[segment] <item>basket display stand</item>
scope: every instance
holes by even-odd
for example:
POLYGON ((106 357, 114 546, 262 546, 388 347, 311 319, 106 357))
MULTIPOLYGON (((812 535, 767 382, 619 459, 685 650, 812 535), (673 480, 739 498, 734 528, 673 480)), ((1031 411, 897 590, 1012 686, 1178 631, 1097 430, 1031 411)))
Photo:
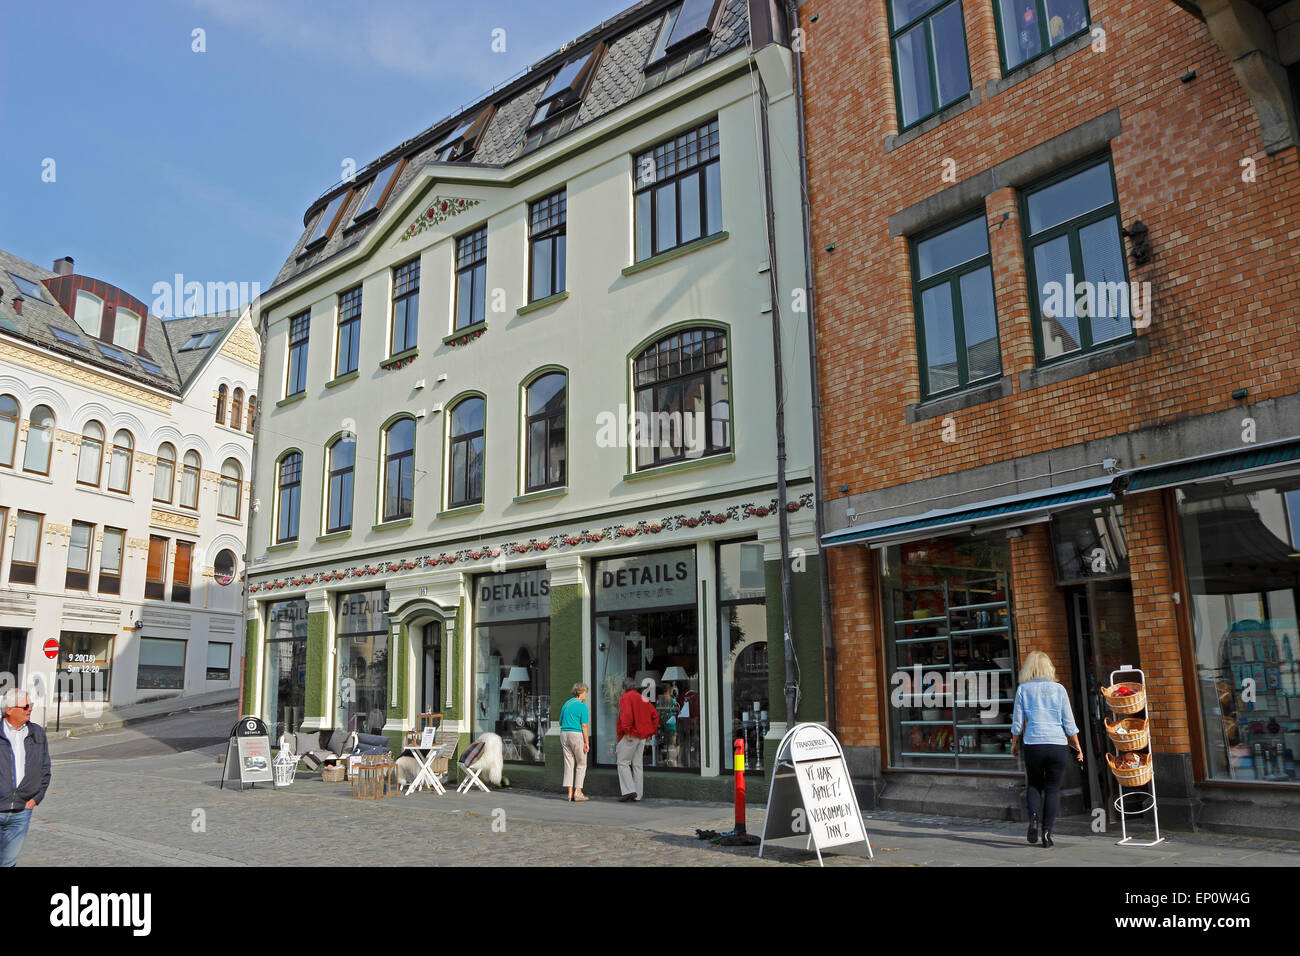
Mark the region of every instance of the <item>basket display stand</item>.
MULTIPOLYGON (((1154 756, 1151 741, 1151 706, 1149 696, 1146 692, 1145 674, 1141 669, 1122 665, 1110 674, 1110 686, 1115 686, 1117 675, 1136 675, 1143 692, 1143 706, 1129 712, 1116 709, 1110 698, 1105 698, 1118 718, 1143 717, 1146 723, 1145 742, 1143 746, 1126 750, 1117 745, 1114 738, 1107 734, 1117 756, 1126 753, 1145 754, 1150 770, 1145 782, 1136 786, 1128 785, 1116 774, 1119 795, 1114 805, 1120 817, 1122 837, 1116 845, 1151 847, 1163 842, 1164 838, 1160 834, 1158 816, 1158 805, 1154 777, 1154 756), (1154 839, 1148 842, 1137 841, 1127 832, 1127 816, 1142 816, 1149 811, 1152 815, 1154 830, 1154 839)), ((1128 683, 1134 683, 1130 676, 1128 683)))

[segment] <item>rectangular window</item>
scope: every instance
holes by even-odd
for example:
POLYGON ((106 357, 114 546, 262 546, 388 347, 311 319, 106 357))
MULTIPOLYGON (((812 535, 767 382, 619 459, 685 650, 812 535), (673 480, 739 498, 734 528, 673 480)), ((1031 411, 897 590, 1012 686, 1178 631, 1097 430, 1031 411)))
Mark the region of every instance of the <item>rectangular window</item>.
POLYGON ((1089 13, 1086 0, 995 0, 998 30, 1001 41, 1004 75, 1086 30, 1089 24, 1089 13))
POLYGON ((996 376, 1001 372, 1000 355, 987 227, 983 214, 973 219, 913 243, 913 265, 917 281, 914 291, 923 396, 928 398, 996 376))
POLYGON ((1021 205, 1038 360, 1045 363, 1094 350, 1133 337, 1133 314, 1141 316, 1150 304, 1142 305, 1129 282, 1111 162, 1106 159, 1080 170, 1062 174, 1024 192, 1021 205))
POLYGON ((565 189, 530 204, 530 302, 542 299, 565 290, 566 252, 567 196, 565 189))
POLYGON ((497 575, 482 575, 475 578, 474 681, 478 700, 473 712, 474 736, 489 732, 501 735, 505 760, 536 764, 544 763, 543 743, 550 721, 550 573, 544 568, 497 575))
POLYGON ((330 200, 318 218, 303 248, 308 248, 327 239, 331 234, 341 211, 345 199, 352 194, 346 190, 330 200))
MULTIPOLYGON (((762 743, 770 726, 769 669, 767 633, 764 546, 757 542, 738 542, 718 545, 719 633, 721 644, 721 694, 723 718, 722 768, 733 767, 734 740, 745 740, 746 769, 762 771, 762 743)), ((672 714, 676 701, 669 701, 668 710, 661 706, 661 727, 672 714)))
POLYGON ((306 600, 296 599, 269 604, 267 610, 263 689, 263 714, 274 740, 282 733, 297 731, 305 714, 306 660, 308 605, 306 600))
POLYGON ((634 208, 637 261, 641 261, 708 235, 716 234, 722 230, 718 121, 714 120, 658 145, 636 156, 634 208))
POLYGON ((349 731, 379 734, 387 721, 389 701, 389 594, 383 588, 376 590, 348 592, 337 596, 336 687, 351 687, 352 693, 335 693, 334 726, 349 731))
POLYGON ((183 690, 187 641, 155 638, 141 638, 139 642, 139 658, 137 682, 137 689, 154 689, 183 690))
POLYGON ((176 545, 176 552, 173 567, 171 600, 180 603, 189 603, 191 598, 191 584, 193 543, 177 540, 176 545))
POLYGON ((335 377, 350 373, 358 368, 362 293, 361 285, 340 294, 338 298, 338 326, 335 377))
POLYGON ((889 0, 889 15, 901 129, 907 129, 969 94, 971 85, 961 0, 889 0))
POLYGON ((290 319, 290 326, 286 397, 298 394, 304 391, 306 386, 310 309, 290 319))
POLYGON ((62 631, 59 637, 59 667, 64 673, 59 676, 57 692, 61 700, 68 701, 107 701, 109 696, 114 640, 113 635, 62 631))
POLYGON ((169 539, 164 537, 150 536, 146 574, 145 597, 150 599, 163 600, 165 596, 167 559, 168 555, 169 539))
POLYGON ((420 259, 416 258, 395 268, 393 272, 393 289, 390 355, 395 355, 416 347, 418 343, 418 313, 420 274, 420 259))
POLYGON ((84 591, 89 590, 89 578, 90 556, 95 525, 74 520, 71 527, 65 588, 84 591))
POLYGON ((120 590, 125 531, 121 529, 106 527, 103 535, 97 587, 97 591, 102 594, 119 594, 120 590))
POLYGON ((9 581, 16 584, 34 584, 36 580, 44 515, 18 510, 14 541, 10 564, 9 581))
POLYGON ((459 330, 485 321, 486 239, 486 225, 456 239, 456 273, 455 277, 456 293, 455 329, 459 330))
POLYGON ((231 651, 233 646, 229 643, 209 643, 207 650, 206 679, 221 681, 230 680, 231 651))
POLYGON ((396 179, 396 174, 405 161, 399 160, 394 160, 378 172, 367 188, 365 194, 352 217, 352 222, 356 223, 380 207, 388 196, 392 186, 396 179))

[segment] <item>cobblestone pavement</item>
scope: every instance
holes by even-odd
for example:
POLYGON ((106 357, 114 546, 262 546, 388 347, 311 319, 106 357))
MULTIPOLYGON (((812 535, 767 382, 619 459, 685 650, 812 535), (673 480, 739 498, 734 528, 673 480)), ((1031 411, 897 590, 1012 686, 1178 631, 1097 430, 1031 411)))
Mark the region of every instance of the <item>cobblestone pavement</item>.
MULTIPOLYGON (((757 848, 719 848, 695 838, 694 829, 731 830, 730 806, 648 799, 637 805, 606 799, 572 805, 553 794, 509 790, 465 795, 422 793, 376 801, 354 800, 348 784, 325 784, 315 774, 301 775, 289 789, 218 790, 224 744, 197 749, 97 759, 87 743, 57 742, 53 786, 34 818, 20 863, 27 866, 454 865, 817 866, 815 856, 802 848, 802 840, 783 840, 758 859, 757 848)), ((865 820, 877 857, 868 862, 864 848, 825 857, 829 866, 913 866, 994 865, 1155 867, 1188 865, 1293 866, 1300 864, 1300 844, 1250 838, 1169 833, 1167 842, 1151 849, 1115 847, 1116 833, 1060 837, 1053 851, 1026 846, 1022 824, 898 813, 873 813, 865 820)), ((762 809, 749 809, 749 831, 761 830, 762 809)), ((127 740, 124 753, 139 752, 135 742, 127 740)))

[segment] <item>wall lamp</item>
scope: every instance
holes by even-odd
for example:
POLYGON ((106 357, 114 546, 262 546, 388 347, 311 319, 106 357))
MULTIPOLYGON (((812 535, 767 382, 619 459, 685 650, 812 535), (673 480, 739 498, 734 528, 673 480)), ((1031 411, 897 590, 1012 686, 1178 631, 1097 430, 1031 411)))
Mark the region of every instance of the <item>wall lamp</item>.
POLYGON ((1149 229, 1140 219, 1135 221, 1129 228, 1122 230, 1122 234, 1129 240, 1131 257, 1134 264, 1139 266, 1147 264, 1151 258, 1151 250, 1149 242, 1149 229))

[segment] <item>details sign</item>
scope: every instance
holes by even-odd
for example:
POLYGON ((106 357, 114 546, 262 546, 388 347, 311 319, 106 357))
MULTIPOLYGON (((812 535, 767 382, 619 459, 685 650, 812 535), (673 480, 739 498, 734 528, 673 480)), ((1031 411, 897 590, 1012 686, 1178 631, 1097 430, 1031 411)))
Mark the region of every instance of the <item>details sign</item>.
POLYGON ((696 572, 695 549, 689 548, 650 554, 604 560, 597 563, 595 579, 595 608, 598 613, 631 611, 696 604, 696 572))
POLYGON ((475 582, 475 624, 485 624, 550 618, 549 592, 550 588, 550 573, 545 567, 504 574, 478 576, 475 582))

